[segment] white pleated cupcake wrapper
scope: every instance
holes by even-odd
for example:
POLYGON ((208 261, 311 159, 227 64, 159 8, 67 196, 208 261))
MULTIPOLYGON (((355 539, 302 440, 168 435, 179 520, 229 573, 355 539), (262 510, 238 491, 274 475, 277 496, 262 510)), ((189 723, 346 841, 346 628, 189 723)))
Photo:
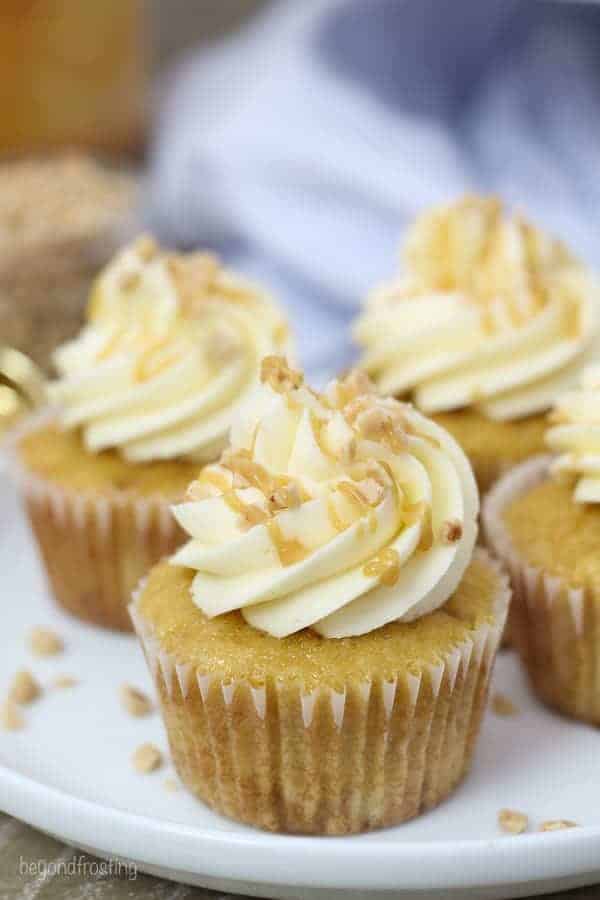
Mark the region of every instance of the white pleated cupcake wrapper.
POLYGON ((112 528, 115 508, 133 508, 136 527, 138 534, 144 534, 152 522, 158 523, 161 540, 167 542, 176 535, 178 529, 172 515, 169 503, 157 497, 135 498, 125 492, 122 496, 115 493, 110 498, 98 496, 88 492, 76 493, 47 481, 22 469, 15 471, 20 488, 27 499, 37 504, 46 504, 55 519, 63 525, 69 517, 79 530, 85 530, 92 520, 99 525, 99 532, 109 545, 112 528))
POLYGON ((56 484, 27 469, 19 459, 18 444, 26 435, 51 422, 55 416, 53 410, 44 410, 27 418, 7 437, 3 447, 7 454, 9 469, 25 497, 37 505, 45 504, 57 522, 64 524, 69 516, 79 530, 85 530, 92 520, 97 524, 99 533, 107 542, 111 535, 114 508, 133 508, 137 532, 143 535, 151 523, 157 523, 161 541, 169 542, 179 531, 170 509, 170 503, 160 496, 134 497, 130 492, 114 490, 107 496, 102 496, 90 491, 78 491, 56 484))
MULTIPOLYGON (((263 720, 266 714, 266 688, 254 686, 245 680, 225 682, 213 673, 195 672, 190 665, 178 663, 174 656, 163 650, 150 625, 141 614, 138 601, 145 584, 145 578, 134 593, 129 612, 136 632, 140 640, 152 676, 156 681, 159 670, 171 698, 176 678, 183 698, 187 696, 192 678, 196 677, 201 696, 205 703, 214 680, 220 683, 225 705, 230 707, 238 686, 247 687, 251 693, 257 715, 263 720)), ((479 669, 483 663, 491 665, 501 640, 510 599, 510 590, 507 577, 499 564, 482 548, 476 548, 475 557, 485 560, 496 572, 500 585, 494 603, 494 623, 481 626, 472 637, 454 648, 443 661, 426 667, 430 678, 428 690, 437 699, 446 671, 449 677, 449 685, 452 692, 461 666, 465 675, 474 661, 479 669)), ((323 689, 328 693, 334 721, 338 729, 342 728, 345 710, 346 690, 336 691, 329 687, 300 694, 302 715, 305 728, 310 728, 315 702, 323 689)), ((383 682, 383 697, 386 719, 390 719, 394 705, 398 680, 383 682)), ((422 683, 422 676, 408 675, 410 703, 416 707, 422 683)), ((369 699, 372 682, 366 679, 360 689, 365 702, 369 699)))
POLYGON ((169 501, 159 496, 140 497, 133 492, 113 489, 102 495, 89 490, 77 490, 54 482, 34 472, 20 458, 18 443, 28 434, 52 420, 52 412, 45 411, 30 418, 11 434, 7 445, 9 470, 18 486, 23 504, 39 547, 53 594, 57 603, 79 618, 111 628, 132 630, 127 608, 132 584, 160 558, 173 552, 182 543, 184 536, 171 513, 169 501))
POLYGON ((517 551, 503 519, 504 510, 516 499, 548 478, 548 468, 552 457, 545 455, 536 457, 514 468, 497 482, 485 498, 483 506, 483 521, 488 548, 507 566, 515 591, 530 609, 544 605, 551 610, 558 598, 566 597, 575 632, 579 637, 583 634, 584 605, 584 592, 582 588, 573 588, 558 576, 549 575, 526 561, 517 551))

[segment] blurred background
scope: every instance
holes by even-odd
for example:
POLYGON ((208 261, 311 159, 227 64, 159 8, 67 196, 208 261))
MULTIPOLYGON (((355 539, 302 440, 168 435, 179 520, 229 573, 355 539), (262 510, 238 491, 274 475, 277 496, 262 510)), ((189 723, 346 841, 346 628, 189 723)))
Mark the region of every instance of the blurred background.
POLYGON ((79 329, 92 275, 126 237, 143 227, 153 230, 166 243, 181 247, 204 245, 221 253, 230 264, 266 283, 288 309, 298 335, 301 360, 318 382, 350 363, 353 353, 346 326, 370 285, 394 272, 402 230, 419 209, 469 190, 494 191, 573 244, 580 254, 595 264, 600 232, 600 7, 595 3, 554 0, 277 0, 101 0, 2 0, 0 7, 0 349, 0 418, 8 422, 35 394, 53 347, 79 329))

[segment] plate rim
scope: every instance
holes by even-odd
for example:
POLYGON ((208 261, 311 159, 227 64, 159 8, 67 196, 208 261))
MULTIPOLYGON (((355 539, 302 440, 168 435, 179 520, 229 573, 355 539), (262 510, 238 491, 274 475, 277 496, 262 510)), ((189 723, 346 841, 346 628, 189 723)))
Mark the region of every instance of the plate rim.
MULTIPOLYGON (((476 839, 423 841, 377 840, 387 829, 371 833, 368 843, 360 840, 360 835, 342 837, 283 835, 253 829, 240 833, 152 817, 93 801, 40 781, 3 763, 0 758, 0 810, 75 846, 85 844, 102 855, 119 857, 193 875, 280 887, 366 890, 449 890, 511 885, 569 877, 590 876, 590 882, 600 879, 600 826, 584 826, 562 831, 476 839), (171 839, 165 843, 166 832, 171 839)), ((5 448, 0 445, 0 482, 10 482, 5 448)))
POLYGON ((0 764, 0 784, 3 810, 35 827, 49 832, 67 842, 84 843, 102 854, 127 858, 196 875, 301 888, 412 889, 423 890, 497 886, 600 873, 600 826, 580 827, 562 831, 480 839, 437 841, 359 841, 356 837, 321 837, 271 834, 257 830, 237 834, 155 818, 97 803, 45 784, 0 764), (165 831, 172 838, 165 844, 165 831))

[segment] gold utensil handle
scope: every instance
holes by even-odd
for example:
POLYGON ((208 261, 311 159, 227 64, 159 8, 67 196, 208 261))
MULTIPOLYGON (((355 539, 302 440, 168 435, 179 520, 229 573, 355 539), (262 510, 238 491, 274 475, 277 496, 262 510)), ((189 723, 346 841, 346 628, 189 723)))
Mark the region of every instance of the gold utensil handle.
POLYGON ((31 407, 37 407, 45 401, 45 380, 41 371, 26 354, 12 347, 0 345, 0 384, 16 392, 31 407))
POLYGON ((45 380, 41 371, 26 354, 11 347, 0 345, 0 434, 10 428, 22 414, 41 405, 45 399, 45 380))

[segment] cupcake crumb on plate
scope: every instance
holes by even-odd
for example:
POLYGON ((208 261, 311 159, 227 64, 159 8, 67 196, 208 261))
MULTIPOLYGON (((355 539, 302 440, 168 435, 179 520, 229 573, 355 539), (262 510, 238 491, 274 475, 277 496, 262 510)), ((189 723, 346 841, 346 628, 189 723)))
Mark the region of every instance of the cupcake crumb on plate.
POLYGON ((506 833, 515 835, 523 833, 527 830, 529 822, 528 817, 525 813, 519 811, 508 809, 502 809, 498 814, 498 823, 502 831, 506 833))
POLYGON ((133 766, 136 771, 141 774, 147 774, 157 770, 163 765, 163 757, 161 751, 154 745, 150 743, 146 743, 139 746, 134 753, 132 759, 133 766))
POLYGON ((37 656, 51 656, 64 652, 64 642, 58 634, 49 628, 41 627, 36 627, 31 630, 29 637, 29 647, 32 653, 37 656))
POLYGON ((147 695, 137 688, 125 683, 120 687, 120 697, 122 705, 126 712, 134 717, 142 717, 150 714, 153 710, 153 704, 147 695))
POLYGON ((25 728, 25 721, 17 705, 14 701, 9 699, 4 703, 0 709, 0 725, 4 731, 16 731, 25 728))
POLYGON ((41 695, 42 691, 40 684, 28 670, 22 669, 15 674, 9 691, 8 698, 12 703, 21 705, 31 703, 41 695))
POLYGON ((74 687, 79 684, 79 680, 72 676, 64 674, 65 675, 60 675, 53 679, 52 684, 53 687, 59 689, 69 689, 74 687))
POLYGON ((165 779, 164 784, 164 789, 171 793, 179 790, 180 786, 179 782, 174 778, 170 777, 165 779))
POLYGON ((578 824, 570 820, 562 819, 558 819, 554 820, 548 820, 542 823, 539 830, 543 832, 562 830, 578 827, 578 824))
POLYGON ((509 717, 517 715, 519 713, 519 709, 507 695, 497 692, 492 696, 491 707, 492 711, 497 715, 503 717, 509 717))

